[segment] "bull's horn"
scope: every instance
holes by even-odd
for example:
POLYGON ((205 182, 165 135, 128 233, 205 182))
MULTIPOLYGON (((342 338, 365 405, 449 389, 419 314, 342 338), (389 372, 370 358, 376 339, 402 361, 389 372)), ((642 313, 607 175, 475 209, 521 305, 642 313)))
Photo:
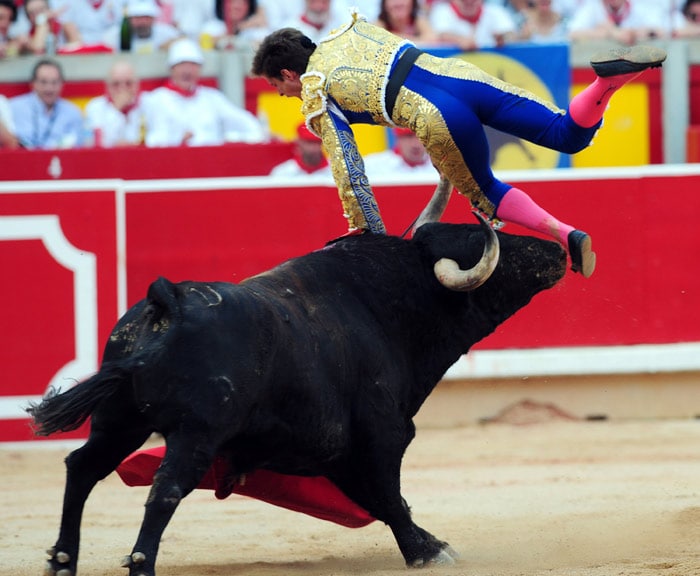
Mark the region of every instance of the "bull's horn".
POLYGON ((452 186, 449 180, 441 174, 439 183, 438 183, 432 197, 417 219, 413 227, 414 232, 422 225, 429 222, 438 222, 444 213, 452 192, 452 186))
POLYGON ((456 261, 446 258, 441 259, 434 265, 434 272, 439 282, 447 288, 457 291, 469 291, 478 288, 489 278, 498 263, 500 251, 497 235, 493 229, 479 213, 474 212, 486 234, 485 247, 480 261, 473 267, 467 270, 461 270, 456 261))

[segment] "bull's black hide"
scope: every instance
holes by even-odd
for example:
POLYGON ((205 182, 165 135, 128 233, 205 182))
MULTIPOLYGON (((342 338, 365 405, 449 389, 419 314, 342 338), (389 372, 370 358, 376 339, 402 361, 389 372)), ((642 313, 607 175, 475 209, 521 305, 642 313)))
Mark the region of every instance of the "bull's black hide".
POLYGON ((40 435, 75 428, 92 415, 90 436, 86 444, 68 456, 64 509, 59 538, 49 561, 48 573, 76 574, 82 507, 95 483, 109 474, 155 431, 166 437, 167 451, 148 498, 143 524, 131 555, 126 560, 130 576, 153 574, 160 537, 181 499, 196 487, 217 454, 229 457, 236 474, 263 468, 285 473, 327 476, 355 502, 389 525, 409 566, 452 559, 451 548, 414 524, 399 489, 401 459, 414 434, 413 416, 450 365, 541 291, 554 285, 565 274, 565 253, 556 243, 499 233, 502 254, 495 272, 483 286, 471 292, 453 292, 440 285, 433 275, 433 264, 444 255, 469 268, 480 259, 485 237, 476 225, 426 224, 409 240, 368 234, 341 239, 320 250, 292 260, 240 284, 155 281, 146 298, 131 308, 116 326, 105 349, 101 371, 79 385, 29 408, 40 435))

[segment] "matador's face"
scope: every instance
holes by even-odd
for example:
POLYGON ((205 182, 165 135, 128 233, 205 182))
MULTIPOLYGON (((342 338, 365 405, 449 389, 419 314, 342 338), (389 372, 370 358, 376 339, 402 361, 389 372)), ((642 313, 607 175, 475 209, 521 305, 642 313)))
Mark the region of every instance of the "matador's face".
POLYGON ((299 73, 286 69, 281 69, 281 78, 273 78, 265 76, 267 80, 277 91, 280 95, 290 97, 296 97, 301 98, 301 91, 302 87, 299 73))

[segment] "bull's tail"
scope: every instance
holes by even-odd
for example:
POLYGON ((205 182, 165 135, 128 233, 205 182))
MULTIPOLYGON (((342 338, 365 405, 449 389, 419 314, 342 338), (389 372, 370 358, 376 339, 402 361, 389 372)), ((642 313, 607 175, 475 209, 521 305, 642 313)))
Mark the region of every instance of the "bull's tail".
MULTIPOLYGON (((36 435, 46 436, 59 432, 75 430, 87 420, 99 405, 118 392, 121 387, 130 383, 135 372, 152 361, 150 355, 155 348, 154 341, 159 339, 162 347, 169 337, 170 330, 156 331, 153 326, 163 325, 163 319, 167 317, 170 322, 177 322, 181 314, 177 300, 175 285, 161 277, 150 286, 145 304, 141 307, 135 306, 131 311, 135 316, 130 317, 124 337, 128 339, 134 338, 143 343, 140 353, 131 352, 127 355, 119 354, 109 356, 109 345, 105 352, 105 360, 96 374, 64 392, 59 392, 52 388, 39 403, 31 403, 26 409, 33 419, 33 427, 36 435)), ((121 336, 116 328, 112 336, 117 342, 121 336)))
POLYGON ((130 375, 121 361, 117 367, 103 364, 99 372, 65 392, 59 392, 52 388, 39 403, 30 403, 26 410, 32 417, 34 433, 40 436, 47 436, 59 432, 64 432, 76 429, 84 423, 98 405, 113 394, 119 386, 130 375))

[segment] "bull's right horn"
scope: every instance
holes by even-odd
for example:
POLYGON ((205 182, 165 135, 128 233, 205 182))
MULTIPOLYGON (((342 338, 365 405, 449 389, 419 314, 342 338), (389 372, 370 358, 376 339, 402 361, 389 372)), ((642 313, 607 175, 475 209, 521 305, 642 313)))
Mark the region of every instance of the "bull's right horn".
POLYGON ((499 260, 500 248, 497 235, 493 229, 479 213, 474 212, 486 234, 486 240, 482 257, 475 266, 467 270, 461 270, 456 261, 444 257, 435 263, 434 270, 435 276, 442 285, 452 290, 459 291, 469 291, 478 288, 491 276, 499 260))

